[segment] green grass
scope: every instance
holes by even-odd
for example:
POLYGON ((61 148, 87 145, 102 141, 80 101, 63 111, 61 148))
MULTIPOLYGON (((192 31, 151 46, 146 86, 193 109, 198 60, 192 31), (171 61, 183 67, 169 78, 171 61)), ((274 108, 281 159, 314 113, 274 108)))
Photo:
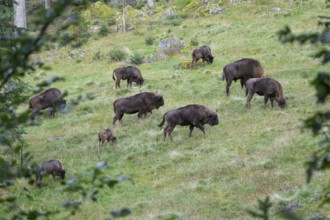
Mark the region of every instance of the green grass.
MULTIPOLYGON (((327 70, 327 66, 320 66, 318 61, 310 58, 317 48, 297 45, 281 45, 275 33, 286 25, 290 25, 294 31, 317 30, 316 22, 317 16, 328 14, 322 0, 314 0, 299 5, 276 0, 274 4, 254 4, 250 2, 243 2, 229 6, 223 14, 207 18, 185 19, 181 25, 169 27, 161 26, 151 29, 146 26, 140 26, 143 36, 132 33, 114 33, 97 41, 90 41, 80 49, 85 51, 85 57, 68 59, 71 48, 63 48, 57 51, 45 52, 35 57, 44 60, 50 55, 53 59, 48 65, 53 69, 45 73, 41 71, 26 80, 33 84, 54 75, 63 76, 66 80, 52 85, 69 92, 68 98, 76 98, 81 94, 94 93, 95 99, 81 103, 77 106, 70 106, 66 114, 57 114, 55 119, 48 118, 46 113, 36 119, 40 126, 27 128, 25 138, 36 160, 40 162, 55 158, 62 160, 67 170, 67 179, 80 175, 101 160, 107 160, 112 166, 109 176, 128 175, 135 183, 123 182, 110 191, 105 190, 100 194, 97 203, 85 203, 80 212, 70 219, 105 219, 110 210, 128 207, 133 213, 128 219, 249 219, 246 209, 254 208, 258 197, 273 196, 278 207, 284 204, 297 203, 304 205, 296 212, 307 217, 318 215, 330 216, 330 211, 325 207, 319 207, 321 186, 329 181, 329 176, 316 177, 310 185, 306 185, 304 163, 319 142, 308 132, 302 133, 300 129, 303 120, 320 107, 315 104, 314 90, 309 83, 318 71, 327 70), (188 45, 193 37, 201 45, 209 45, 215 58, 213 65, 199 65, 191 70, 176 68, 181 60, 191 60, 191 52, 179 55, 164 61, 139 66, 146 81, 143 86, 126 89, 125 81, 120 90, 116 90, 112 75, 114 69, 128 64, 123 62, 110 64, 107 59, 94 60, 93 56, 98 51, 106 56, 112 48, 120 47, 129 55, 137 52, 143 56, 151 55, 157 48, 157 44, 145 45, 145 36, 154 36, 156 42, 172 34, 183 39, 188 45), (225 82, 220 80, 223 65, 245 57, 256 58, 263 64, 266 74, 282 83, 288 104, 285 110, 263 106, 263 98, 254 96, 251 109, 245 109, 245 91, 241 89, 239 83, 232 83, 230 97, 225 96, 225 82), (157 125, 166 111, 191 103, 203 104, 218 112, 220 123, 216 127, 205 126, 206 135, 195 129, 192 138, 188 137, 188 127, 176 127, 173 133, 173 141, 163 140, 163 132, 157 125), (146 118, 138 119, 136 115, 124 115, 122 125, 111 125, 114 114, 112 104, 117 98, 132 95, 143 91, 159 92, 164 97, 165 105, 146 118), (108 127, 117 135, 118 143, 98 150, 97 132, 108 127), (276 195, 294 198, 288 202, 276 199, 276 195), (269 12, 272 7, 282 7, 281 13, 269 12), (64 136, 56 141, 55 136, 64 136)), ((47 210, 60 207, 60 203, 67 198, 78 198, 78 195, 63 194, 61 184, 52 185, 51 178, 45 178, 45 187, 36 189, 21 182, 15 186, 17 190, 25 186, 29 188, 29 192, 22 191, 18 201, 27 209, 41 206, 47 210)), ((278 209, 274 208, 272 214, 279 218, 278 209)), ((62 219, 68 213, 61 213, 56 219, 62 219)))

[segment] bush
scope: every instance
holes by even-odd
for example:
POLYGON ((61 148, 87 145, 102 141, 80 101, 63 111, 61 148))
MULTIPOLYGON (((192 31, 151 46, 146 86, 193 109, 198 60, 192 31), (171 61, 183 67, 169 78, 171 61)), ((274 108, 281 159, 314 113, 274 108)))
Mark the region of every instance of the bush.
POLYGON ((190 44, 192 46, 198 46, 199 45, 199 41, 197 39, 193 38, 192 37, 190 44))
POLYGON ((91 58, 95 61, 100 60, 102 60, 104 56, 100 51, 96 51, 98 52, 94 53, 93 58, 91 58))
POLYGON ((121 61, 125 59, 127 55, 122 49, 118 48, 114 48, 112 49, 111 49, 108 55, 109 55, 110 60, 116 62, 121 61))
POLYGON ((130 58, 130 63, 137 65, 139 65, 143 63, 144 57, 139 54, 140 53, 135 52, 130 58))
POLYGON ((103 24, 100 28, 98 34, 99 36, 103 37, 107 36, 110 32, 109 27, 108 29, 107 25, 103 24))
POLYGON ((153 45, 154 43, 155 38, 151 36, 147 36, 145 39, 145 44, 148 45, 153 45))

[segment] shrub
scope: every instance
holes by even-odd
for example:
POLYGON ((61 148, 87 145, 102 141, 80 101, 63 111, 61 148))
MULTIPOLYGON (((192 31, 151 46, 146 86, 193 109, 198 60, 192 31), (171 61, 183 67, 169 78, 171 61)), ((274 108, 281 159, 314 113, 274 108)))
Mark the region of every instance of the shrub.
POLYGON ((199 45, 199 41, 197 39, 193 38, 192 38, 190 42, 190 45, 193 46, 198 46, 199 45))
POLYGON ((103 37, 107 36, 110 32, 109 27, 108 29, 107 25, 103 24, 100 28, 98 34, 99 36, 103 37))
POLYGON ((152 36, 147 36, 145 39, 145 44, 148 45, 153 45, 154 43, 155 38, 152 36))
POLYGON ((100 60, 102 60, 104 56, 100 51, 96 51, 98 52, 94 53, 93 58, 91 58, 95 61, 100 60))
POLYGON ((125 59, 127 55, 122 49, 118 48, 114 48, 112 49, 111 49, 108 55, 109 55, 110 60, 116 62, 121 61, 125 59))
POLYGON ((143 63, 144 57, 139 54, 140 53, 135 52, 130 58, 130 63, 137 65, 139 65, 143 63))

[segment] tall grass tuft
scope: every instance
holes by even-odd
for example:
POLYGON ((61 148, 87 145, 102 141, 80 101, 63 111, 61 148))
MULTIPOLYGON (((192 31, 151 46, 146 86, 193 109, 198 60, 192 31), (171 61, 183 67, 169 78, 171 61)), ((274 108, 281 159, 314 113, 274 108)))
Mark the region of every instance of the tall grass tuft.
POLYGON ((110 61, 115 62, 124 61, 122 60, 126 59, 127 55, 122 49, 118 48, 115 48, 111 49, 109 53, 108 54, 108 55, 110 59, 110 61))

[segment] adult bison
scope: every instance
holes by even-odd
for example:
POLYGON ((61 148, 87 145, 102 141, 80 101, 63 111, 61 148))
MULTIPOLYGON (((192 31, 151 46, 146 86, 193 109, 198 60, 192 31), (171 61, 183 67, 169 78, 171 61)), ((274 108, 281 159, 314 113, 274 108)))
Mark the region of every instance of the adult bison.
POLYGON ((231 63, 227 65, 223 68, 223 71, 222 80, 226 80, 226 93, 229 97, 229 88, 233 80, 235 81, 239 79, 241 84, 241 87, 245 86, 246 81, 251 78, 258 78, 263 77, 264 73, 263 67, 262 66, 259 61, 249 58, 245 58, 231 63))
POLYGON ((286 99, 283 94, 282 86, 281 85, 277 80, 270 78, 266 77, 268 78, 253 78, 249 79, 246 83, 246 92, 247 100, 246 105, 249 109, 251 107, 251 103, 250 102, 254 94, 256 93, 261 96, 264 96, 264 100, 265 108, 269 98, 271 102, 271 106, 273 107, 273 100, 275 100, 281 108, 284 108, 286 103, 286 99))
POLYGON ((35 96, 29 100, 29 107, 32 111, 32 113, 30 116, 30 121, 33 125, 35 116, 37 115, 40 110, 44 109, 49 108, 49 112, 51 116, 55 115, 56 108, 64 109, 66 105, 66 101, 62 97, 61 91, 59 89, 55 88, 52 88, 48 89, 42 93, 36 96, 35 96))
POLYGON ((141 72, 137 67, 132 66, 128 66, 126 67, 118 68, 113 71, 113 80, 117 81, 115 83, 116 88, 120 88, 120 80, 127 80, 127 88, 128 86, 132 87, 132 82, 136 82, 138 85, 142 85, 144 81, 141 72), (116 77, 116 78, 114 77, 115 75, 116 77))
POLYGON ((112 130, 108 128, 104 130, 99 132, 98 135, 99 142, 99 146, 105 142, 106 140, 109 144, 110 140, 112 143, 116 143, 116 137, 114 136, 112 131, 110 131, 112 130))
POLYGON ((117 120, 121 121, 122 118, 125 113, 127 114, 131 114, 138 113, 138 117, 140 118, 143 114, 147 114, 148 112, 152 113, 152 110, 156 108, 157 109, 162 106, 164 105, 164 101, 163 97, 159 94, 150 92, 143 92, 132 96, 118 99, 113 103, 115 115, 113 119, 113 123, 114 125, 117 120))
POLYGON ((52 175, 53 179, 53 184, 55 181, 55 177, 58 176, 63 180, 65 177, 66 171, 63 166, 60 160, 56 160, 56 159, 54 160, 50 160, 46 162, 42 163, 39 164, 37 168, 36 179, 36 183, 37 185, 41 185, 42 184, 42 180, 44 175, 52 175))
POLYGON ((199 59, 202 59, 204 64, 204 60, 205 61, 209 64, 212 64, 213 62, 214 57, 212 56, 210 47, 206 46, 204 46, 194 49, 193 53, 192 54, 192 58, 191 69, 193 65, 193 64, 198 62, 199 59))
POLYGON ((166 120, 168 124, 164 131, 164 140, 168 135, 172 140, 171 133, 174 129, 176 125, 186 126, 189 125, 190 132, 189 135, 191 137, 194 127, 198 128, 205 134, 203 125, 208 124, 212 126, 217 125, 219 122, 217 113, 211 110, 207 107, 202 105, 195 104, 191 104, 177 109, 171 110, 167 112, 163 115, 163 121, 157 126, 162 127, 166 120))

